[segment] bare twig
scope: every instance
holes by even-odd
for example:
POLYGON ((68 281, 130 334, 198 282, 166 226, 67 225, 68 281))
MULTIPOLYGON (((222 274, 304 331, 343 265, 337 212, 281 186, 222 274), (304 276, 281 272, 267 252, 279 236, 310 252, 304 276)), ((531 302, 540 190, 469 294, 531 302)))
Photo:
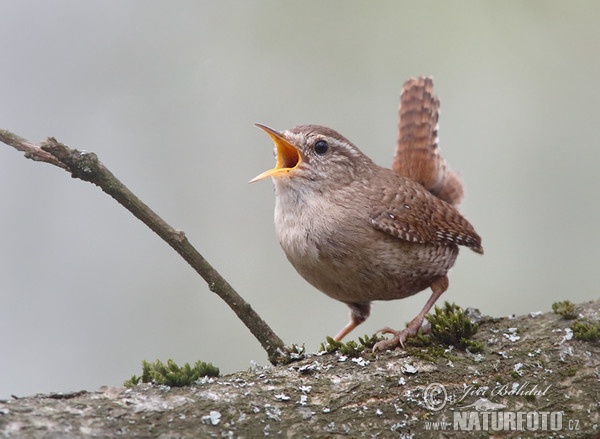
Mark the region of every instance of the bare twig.
POLYGON ((0 141, 8 145, 12 146, 19 151, 24 152, 26 157, 35 161, 39 161, 49 163, 64 169, 67 167, 49 153, 41 149, 39 145, 32 143, 21 137, 6 130, 0 129, 0 141))
POLYGON ((284 347, 283 342, 254 310, 188 241, 183 232, 175 229, 168 224, 146 205, 110 172, 98 159, 96 154, 69 148, 52 137, 38 145, 30 142, 6 130, 0 130, 0 141, 20 151, 25 152, 25 156, 33 160, 49 163, 64 169, 71 173, 72 177, 93 183, 98 186, 154 231, 187 261, 197 273, 203 277, 211 290, 224 300, 244 323, 265 349, 271 362, 275 362, 284 347))

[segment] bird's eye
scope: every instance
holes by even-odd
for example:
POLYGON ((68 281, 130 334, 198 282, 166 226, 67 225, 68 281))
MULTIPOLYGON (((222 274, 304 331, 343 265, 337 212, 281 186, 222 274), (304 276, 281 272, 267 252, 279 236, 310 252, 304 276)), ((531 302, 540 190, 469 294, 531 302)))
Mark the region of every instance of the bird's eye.
POLYGON ((326 140, 318 140, 314 145, 314 149, 317 154, 321 155, 325 154, 328 150, 329 146, 326 140))

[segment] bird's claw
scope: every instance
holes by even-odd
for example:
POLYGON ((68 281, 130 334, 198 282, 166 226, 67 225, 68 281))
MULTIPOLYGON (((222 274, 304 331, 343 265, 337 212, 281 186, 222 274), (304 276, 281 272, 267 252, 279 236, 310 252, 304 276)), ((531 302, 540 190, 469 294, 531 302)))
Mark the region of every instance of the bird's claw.
POLYGON ((420 325, 414 325, 410 324, 408 327, 402 330, 395 330, 389 327, 385 327, 376 332, 382 334, 392 334, 394 337, 380 341, 373 346, 373 352, 380 350, 385 350, 394 348, 400 345, 400 347, 404 349, 404 344, 407 338, 415 336, 418 332, 420 325))

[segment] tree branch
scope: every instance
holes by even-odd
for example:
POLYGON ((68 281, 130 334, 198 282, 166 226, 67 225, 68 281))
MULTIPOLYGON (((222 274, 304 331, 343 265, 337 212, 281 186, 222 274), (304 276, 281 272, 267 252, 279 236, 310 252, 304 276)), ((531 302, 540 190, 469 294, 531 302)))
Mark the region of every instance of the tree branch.
POLYGON ((468 438, 477 439, 516 437, 541 438, 597 438, 600 419, 600 343, 577 339, 575 325, 585 320, 595 321, 600 310, 600 300, 577 305, 574 312, 585 317, 569 320, 553 313, 531 313, 526 316, 504 318, 480 317, 479 330, 473 339, 485 346, 483 352, 474 354, 434 343, 428 346, 408 346, 406 350, 365 353, 353 358, 339 352, 307 356, 292 365, 248 370, 214 378, 204 378, 187 387, 173 387, 144 383, 131 388, 105 387, 96 392, 80 392, 44 395, 0 401, 0 438, 55 437, 68 438, 113 437, 120 433, 129 437, 171 437, 175 434, 180 438, 215 437, 295 437, 468 438))
POLYGON ((66 166, 46 151, 42 150, 39 145, 34 144, 21 137, 6 130, 0 129, 0 141, 8 145, 12 146, 17 150, 25 153, 25 157, 37 161, 49 163, 64 169, 66 169, 66 166))
POLYGON ((52 164, 70 172, 71 176, 97 185, 156 233, 189 263, 194 270, 207 282, 209 289, 225 301, 258 340, 266 351, 271 362, 275 362, 284 347, 284 343, 255 311, 190 243, 183 232, 174 229, 145 204, 120 181, 100 162, 95 154, 70 148, 51 137, 39 145, 30 142, 6 130, 0 130, 0 141, 25 153, 26 158, 52 164))

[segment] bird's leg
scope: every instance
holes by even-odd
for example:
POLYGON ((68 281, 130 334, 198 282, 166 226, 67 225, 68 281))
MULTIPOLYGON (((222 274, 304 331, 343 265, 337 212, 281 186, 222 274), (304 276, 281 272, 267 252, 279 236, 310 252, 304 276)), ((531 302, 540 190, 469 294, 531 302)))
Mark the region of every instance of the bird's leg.
POLYGON ((409 323, 405 329, 399 331, 388 327, 386 327, 378 331, 379 333, 392 334, 394 336, 390 339, 383 340, 375 344, 373 351, 386 349, 395 347, 398 345, 404 347, 404 343, 407 338, 411 336, 415 336, 421 326, 426 315, 437 300, 446 290, 449 284, 448 277, 445 275, 437 278, 431 283, 432 294, 420 313, 409 323))
POLYGON ((367 319, 370 313, 370 303, 369 302, 365 303, 346 303, 350 308, 350 319, 347 325, 344 326, 334 338, 335 341, 340 341, 357 326, 363 322, 367 319))

